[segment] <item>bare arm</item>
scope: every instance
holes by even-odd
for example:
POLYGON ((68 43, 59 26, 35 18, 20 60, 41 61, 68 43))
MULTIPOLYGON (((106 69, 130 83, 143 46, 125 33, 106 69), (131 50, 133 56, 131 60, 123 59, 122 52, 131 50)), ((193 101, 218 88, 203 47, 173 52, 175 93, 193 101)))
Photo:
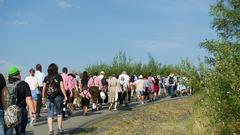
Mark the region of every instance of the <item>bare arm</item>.
POLYGON ((64 98, 65 102, 67 99, 66 92, 63 85, 63 81, 60 82, 60 87, 65 99, 64 98))
POLYGON ((46 85, 46 83, 43 83, 42 96, 43 100, 45 97, 46 85))
POLYGON ((8 87, 4 87, 1 92, 1 102, 5 110, 7 107, 6 98, 8 93, 7 88, 8 87))
POLYGON ((26 102, 29 108, 30 112, 32 112, 32 115, 33 113, 35 118, 35 113, 36 113, 34 108, 33 105, 32 97, 31 96, 27 96, 29 97, 26 97, 26 102))

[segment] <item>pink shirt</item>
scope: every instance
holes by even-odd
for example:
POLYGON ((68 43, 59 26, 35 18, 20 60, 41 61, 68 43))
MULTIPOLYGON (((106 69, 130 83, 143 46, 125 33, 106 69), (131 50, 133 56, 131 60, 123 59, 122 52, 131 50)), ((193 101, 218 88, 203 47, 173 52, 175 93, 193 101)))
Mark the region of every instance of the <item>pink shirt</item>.
POLYGON ((83 99, 84 98, 90 99, 91 98, 91 94, 86 90, 84 90, 84 91, 80 93, 80 95, 83 99))
POLYGON ((62 73, 61 75, 63 80, 63 85, 65 90, 69 90, 69 77, 66 73, 62 73))
POLYGON ((102 84, 100 78, 96 76, 93 76, 93 77, 89 79, 88 83, 88 87, 94 86, 98 86, 98 87, 102 88, 102 84))
POLYGON ((69 90, 72 90, 76 88, 76 79, 70 75, 68 78, 69 83, 68 81, 68 86, 69 90))

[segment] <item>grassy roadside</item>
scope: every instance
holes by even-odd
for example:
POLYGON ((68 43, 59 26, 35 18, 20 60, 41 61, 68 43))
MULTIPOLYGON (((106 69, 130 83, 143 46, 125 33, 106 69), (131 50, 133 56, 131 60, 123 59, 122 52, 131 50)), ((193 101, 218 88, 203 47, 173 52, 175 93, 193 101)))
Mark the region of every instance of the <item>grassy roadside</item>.
POLYGON ((191 117, 193 97, 178 99, 154 104, 146 106, 142 106, 129 111, 124 112, 107 117, 103 120, 92 124, 87 128, 86 128, 79 133, 79 135, 114 135, 149 135, 147 134, 156 135, 174 135, 176 134, 181 135, 185 135, 190 134, 189 128, 192 128, 191 117))

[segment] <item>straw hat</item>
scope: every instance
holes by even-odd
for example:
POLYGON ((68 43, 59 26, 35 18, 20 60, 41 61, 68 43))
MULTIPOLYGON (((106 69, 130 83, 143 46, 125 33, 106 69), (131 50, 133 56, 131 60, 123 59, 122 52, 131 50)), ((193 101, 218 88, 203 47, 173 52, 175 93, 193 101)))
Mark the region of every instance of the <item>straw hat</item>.
POLYGON ((137 78, 142 79, 144 77, 141 75, 137 78))
POLYGON ((101 71, 100 74, 105 74, 105 72, 103 71, 101 71))

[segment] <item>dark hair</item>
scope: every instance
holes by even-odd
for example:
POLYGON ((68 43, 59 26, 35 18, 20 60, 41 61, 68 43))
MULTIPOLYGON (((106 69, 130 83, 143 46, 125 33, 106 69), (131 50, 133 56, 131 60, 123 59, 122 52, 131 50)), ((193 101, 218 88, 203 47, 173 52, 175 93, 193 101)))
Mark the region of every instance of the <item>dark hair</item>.
POLYGON ((68 76, 73 76, 71 77, 76 78, 76 75, 72 74, 74 73, 69 73, 71 74, 68 74, 68 76))
POLYGON ((93 75, 97 76, 99 74, 96 72, 95 71, 93 75))
POLYGON ((62 72, 64 73, 68 73, 68 69, 65 67, 63 67, 62 72))
POLYGON ((36 75, 35 74, 35 71, 32 67, 29 71, 29 72, 31 75, 32 76, 36 75))
POLYGON ((42 68, 41 64, 37 64, 36 66, 36 70, 42 72, 42 68))
POLYGON ((89 78, 87 71, 84 71, 82 75, 82 79, 84 78, 86 78, 84 79, 89 78))
POLYGON ((58 67, 55 63, 51 63, 48 67, 48 71, 47 69, 48 73, 48 75, 51 76, 58 74, 58 67))
POLYGON ((81 84, 82 82, 82 87, 87 86, 88 80, 89 82, 89 77, 87 71, 84 71, 82 75, 81 84))

